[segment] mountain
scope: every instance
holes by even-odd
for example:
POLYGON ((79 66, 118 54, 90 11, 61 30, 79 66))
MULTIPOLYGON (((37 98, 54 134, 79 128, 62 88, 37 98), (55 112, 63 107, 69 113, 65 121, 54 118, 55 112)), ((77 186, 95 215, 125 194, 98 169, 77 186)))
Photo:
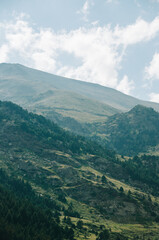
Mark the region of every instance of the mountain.
MULTIPOLYGON (((158 184, 159 180, 157 171, 153 182, 149 181, 155 169, 148 167, 145 172, 141 167, 142 179, 137 175, 136 164, 136 159, 123 160, 118 159, 115 153, 93 142, 84 139, 83 137, 77 136, 65 131, 52 122, 41 116, 28 112, 20 107, 10 102, 0 102, 0 167, 6 171, 12 177, 17 177, 30 183, 37 196, 46 197, 51 201, 48 205, 50 210, 56 209, 60 217, 61 224, 68 227, 73 226, 76 239, 80 235, 80 239, 86 239, 87 235, 90 239, 94 239, 105 228, 112 228, 109 239, 125 239, 136 236, 140 237, 147 233, 147 237, 151 236, 151 232, 154 231, 154 237, 158 237, 159 228, 158 221, 159 212, 158 197, 158 184), (151 224, 151 230, 142 226, 151 224), (133 170, 130 172, 130 163, 133 170), (52 209, 52 201, 55 202, 52 209), (144 232, 140 232, 140 226, 144 232), (151 223, 155 221, 155 226, 151 223), (146 182, 147 175, 149 177, 146 182), (138 224, 139 228, 135 225, 138 224)), ((143 156, 143 158, 138 160, 141 166, 151 161, 143 156)), ((153 158, 157 165, 158 158, 153 158)))
POLYGON ((102 136, 109 145, 119 153, 125 155, 135 155, 144 152, 148 152, 152 147, 156 147, 159 143, 159 113, 152 108, 148 108, 140 105, 138 105, 128 112, 114 115, 110 117, 105 123, 101 124, 96 124, 94 128, 98 134, 102 136))
POLYGON ((107 117, 123 111, 128 111, 136 105, 138 104, 152 107, 158 111, 159 111, 159 104, 140 100, 124 94, 116 90, 96 84, 89 83, 66 78, 47 73, 33 69, 17 64, 4 64, 0 64, 0 96, 1 100, 12 101, 32 111, 48 116, 54 114, 54 112, 58 113, 60 117, 69 117, 82 123, 91 122, 105 121, 107 117))
POLYGON ((46 73, 36 70, 28 68, 18 64, 0 64, 0 78, 1 100, 7 100, 12 101, 19 104, 24 107, 32 111, 36 111, 38 113, 42 113, 45 115, 54 113, 54 111, 60 114, 65 117, 72 117, 72 118, 82 122, 96 121, 98 120, 105 119, 109 116, 114 114, 120 111, 108 105, 98 101, 97 99, 89 98, 86 94, 82 94, 77 90, 80 88, 86 88, 89 92, 89 83, 82 82, 73 80, 60 77, 50 74, 46 73))
MULTIPOLYGON (((12 101, 39 115, 33 114, 10 102, 0 102, 0 166, 11 177, 21 179, 28 182, 37 196, 49 199, 49 210, 54 211, 55 205, 61 226, 57 224, 61 231, 74 228, 75 238, 84 239, 88 238, 93 239, 103 231, 108 231, 110 239, 130 239, 137 238, 141 239, 145 236, 152 239, 159 238, 159 174, 158 156, 144 155, 131 157, 119 156, 113 151, 109 150, 105 146, 109 146, 121 154, 131 156, 150 150, 158 145, 159 116, 159 104, 147 102, 136 99, 112 89, 93 84, 60 77, 22 66, 18 64, 0 64, 0 99, 12 101), (53 122, 46 120, 43 115, 67 129, 72 130, 77 134, 81 134, 103 144, 102 146, 94 142, 66 131, 53 122), (142 104, 151 108, 140 106, 142 104), (155 238, 151 238, 153 232, 155 238), (151 223, 151 231, 149 228, 151 223)), ((2 205, 11 198, 15 199, 20 197, 11 195, 4 184, 0 190, 6 192, 6 199, 0 199, 2 205)), ((29 199, 34 205, 34 199, 29 199)), ((0 216, 0 221, 4 218, 0 216)))

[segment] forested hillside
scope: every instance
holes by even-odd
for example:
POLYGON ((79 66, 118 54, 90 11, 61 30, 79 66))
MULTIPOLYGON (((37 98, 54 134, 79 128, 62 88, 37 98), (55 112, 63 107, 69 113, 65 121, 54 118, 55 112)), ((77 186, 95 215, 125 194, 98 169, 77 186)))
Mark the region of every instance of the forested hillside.
POLYGON ((94 142, 89 141, 85 141, 84 137, 75 136, 69 132, 65 131, 57 125, 41 116, 35 114, 29 113, 21 108, 21 107, 10 102, 0 102, 0 121, 1 127, 0 131, 1 139, 1 144, 3 147, 10 148, 16 147, 23 148, 28 148, 31 150, 41 152, 39 153, 44 154, 45 148, 63 151, 69 153, 69 152, 81 154, 88 153, 100 155, 100 156, 113 154, 114 153, 102 147, 94 142))
MULTIPOLYGON (((29 113, 18 106, 9 102, 0 102, 0 126, 1 124, 0 138, 4 140, 0 142, 0 164, 2 168, 6 169, 8 173, 15 177, 10 179, 2 170, 1 175, 2 196, 5 195, 1 200, 3 210, 0 215, 3 219, 4 215, 13 217, 7 217, 0 232, 2 239, 31 239, 35 234, 35 239, 73 239, 75 229, 76 235, 78 232, 85 231, 81 234, 91 234, 85 230, 81 230, 80 223, 77 222, 77 226, 71 222, 70 217, 75 217, 80 221, 80 213, 76 211, 71 202, 66 198, 69 194, 69 186, 73 186, 81 182, 86 186, 90 183, 79 175, 78 170, 81 165, 80 161, 84 162, 84 159, 77 157, 89 152, 93 154, 96 152, 99 156, 107 156, 110 160, 115 154, 99 146, 94 143, 85 141, 84 138, 76 137, 60 128, 55 124, 45 119, 44 117, 29 113), (31 189, 29 185, 20 180, 16 180, 17 176, 30 182, 35 189, 36 195, 31 189), (61 212, 64 217, 59 227, 61 212), (63 190, 64 185, 68 186, 67 191, 63 190), (72 147, 74 143, 78 143, 77 147, 72 147), (39 224, 41 227, 41 231, 38 231, 39 224), (12 198, 10 205, 9 204, 9 199, 12 198), (10 208, 14 204, 15 208, 10 208), (34 222, 32 222, 32 217, 34 222), (26 232, 24 237, 24 232, 26 232)), ((97 226, 95 232, 97 236, 102 230, 97 226)), ((96 187, 91 184, 91 188, 96 187)), ((84 176, 87 180, 87 175, 84 176)))
POLYGON ((133 156, 139 153, 147 152, 153 147, 157 146, 159 143, 159 113, 154 110, 155 109, 145 107, 140 105, 138 105, 126 113, 117 114, 108 118, 106 122, 102 124, 100 123, 93 126, 94 132, 96 128, 96 134, 94 134, 94 139, 96 139, 102 143, 108 143, 109 147, 115 150, 119 153, 125 155, 133 156))
MULTIPOLYGON (((77 136, 65 131, 52 122, 41 116, 28 112, 20 107, 10 102, 0 102, 0 167, 5 170, 8 174, 14 178, 21 178, 22 182, 9 180, 5 177, 1 177, 2 191, 6 197, 4 200, 7 204, 2 215, 11 210, 8 206, 11 193, 14 205, 21 209, 21 198, 25 207, 25 202, 31 202, 38 210, 44 219, 52 224, 56 223, 53 232, 46 232, 45 226, 41 228, 40 236, 45 238, 47 234, 54 234, 56 227, 64 229, 59 231, 63 234, 59 239, 64 236, 67 239, 65 234, 70 230, 69 237, 73 236, 73 229, 75 238, 80 238, 85 239, 87 235, 90 239, 99 239, 101 233, 108 230, 109 239, 123 239, 129 236, 142 236, 142 232, 131 232, 128 225, 126 231, 122 228, 120 224, 143 224, 149 224, 153 222, 158 226, 159 207, 158 202, 158 167, 158 157, 154 158, 155 165, 151 166, 150 162, 148 157, 144 157, 136 161, 136 158, 132 159, 121 159, 117 157, 116 153, 82 137, 77 136), (45 209, 51 209, 53 220, 45 219, 45 209), (29 185, 22 186, 24 180, 30 183, 35 192, 34 194, 29 185), (150 180, 154 173, 156 168, 156 174, 153 182, 150 180), (46 207, 42 210, 42 200, 46 207), (120 234, 115 230, 118 226, 120 230, 120 234), (58 225, 59 221, 60 216, 60 226, 58 225), (142 166, 148 166, 146 167, 142 169, 142 166), (15 202, 19 199, 19 203, 15 202), (108 228, 112 228, 111 232, 108 228)), ((21 230, 17 230, 17 224, 11 228, 16 235, 21 233, 16 231, 25 231, 24 226, 20 226, 21 230)), ((30 218, 30 206, 24 214, 30 218)), ((7 219, 7 226, 14 225, 12 221, 7 219)), ((30 228, 29 222, 25 224, 26 228, 30 228)), ((34 226, 35 235, 38 229, 34 226)), ((26 230, 29 238, 30 230, 26 230)), ((17 213, 12 212, 11 216, 15 214, 15 219, 17 213)))
POLYGON ((60 225, 59 210, 60 208, 52 201, 50 199, 39 197, 35 194, 31 187, 28 183, 25 183, 21 180, 7 176, 1 169, 0 171, 0 207, 0 239, 3 240, 32 240, 30 239, 41 240, 51 239, 60 240, 68 239, 73 240, 74 238, 74 232, 72 228, 64 228, 60 225))

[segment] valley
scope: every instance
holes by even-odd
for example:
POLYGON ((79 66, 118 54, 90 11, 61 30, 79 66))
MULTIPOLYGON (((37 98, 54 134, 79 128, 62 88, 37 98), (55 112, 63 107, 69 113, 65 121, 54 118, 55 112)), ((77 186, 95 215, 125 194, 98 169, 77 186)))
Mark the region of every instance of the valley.
MULTIPOLYGON (((157 182, 145 182, 145 190, 142 182, 148 177, 143 175, 143 179, 139 179, 135 174, 131 175, 128 168, 127 161, 125 161, 126 166, 124 166, 122 161, 118 159, 115 153, 93 142, 87 140, 82 137, 75 136, 63 130, 53 123, 41 116, 30 113, 18 106, 9 102, 0 102, 0 120, 1 126, 0 137, 1 141, 0 162, 1 167, 10 175, 29 182, 37 194, 48 197, 57 203, 60 209, 61 220, 63 221, 64 216, 72 218, 71 219, 75 226, 80 219, 84 225, 82 230, 75 228, 75 235, 84 238, 85 233, 91 240, 95 236, 91 229, 92 223, 96 228, 96 234, 101 231, 100 225, 104 225, 107 229, 111 228, 110 239, 124 239, 128 237, 133 239, 134 235, 141 237, 145 234, 147 239, 152 230, 155 238, 158 236, 158 220, 159 208, 158 191, 152 192, 156 186, 157 182), (135 232, 129 230, 132 225, 135 232), (151 230, 146 226, 151 226, 151 230)), ((131 169, 136 165, 132 163, 131 169)), ((158 181, 158 177, 156 174, 156 181, 158 181)), ((155 162, 158 163, 158 157, 155 162)))
MULTIPOLYGON (((159 136, 159 103, 145 102, 126 95, 115 90, 98 85, 64 78, 25 67, 18 64, 0 64, 0 145, 1 191, 6 193, 6 199, 0 199, 2 206, 7 199, 14 198, 15 206, 21 206, 22 202, 28 201, 41 215, 42 223, 51 221, 54 231, 48 230, 42 225, 41 235, 37 234, 37 226, 31 227, 28 221, 26 227, 14 222, 8 212, 5 224, 0 217, 0 221, 5 225, 5 233, 0 227, 0 234, 8 234, 10 240, 13 232, 17 236, 23 232, 27 232, 27 239, 31 239, 32 234, 35 233, 35 239, 52 239, 51 234, 55 234, 57 228, 61 234, 56 239, 87 239, 94 240, 105 239, 101 236, 107 236, 107 239, 117 240, 136 239, 159 239, 159 158, 158 154, 159 136), (47 219, 45 211, 41 213, 42 209, 50 212, 47 219), (19 185, 23 193, 19 198, 19 185), (18 187, 15 189, 15 180, 18 187), (28 187, 26 195, 26 183, 28 187)), ((8 203, 5 212, 12 211, 8 203)), ((26 214, 29 218, 31 209, 26 214)), ((22 220, 24 216, 20 214, 22 220)))

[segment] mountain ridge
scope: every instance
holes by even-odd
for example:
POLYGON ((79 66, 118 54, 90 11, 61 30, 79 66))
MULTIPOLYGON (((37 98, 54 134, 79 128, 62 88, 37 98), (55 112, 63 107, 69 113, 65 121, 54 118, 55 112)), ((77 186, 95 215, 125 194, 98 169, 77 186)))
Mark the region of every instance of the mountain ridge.
POLYGON ((138 105, 129 111, 125 113, 116 114, 109 117, 105 123, 101 124, 99 123, 95 125, 96 131, 101 134, 105 134, 107 137, 107 143, 114 149, 121 154, 132 156, 130 155, 136 155, 140 153, 147 152, 153 147, 157 146, 159 143, 159 113, 152 108, 150 108, 140 105, 138 105))
MULTIPOLYGON (((70 97, 72 104, 75 100, 74 96, 71 96, 68 94, 73 93, 79 97, 79 99, 85 98, 89 100, 90 102, 94 100, 99 105, 100 113, 104 113, 106 119, 110 115, 123 111, 127 111, 138 104, 154 107, 159 112, 159 104, 156 103, 143 101, 127 95, 116 90, 111 88, 105 87, 100 85, 82 81, 70 79, 63 77, 58 76, 38 70, 32 69, 19 64, 10 64, 4 63, 0 65, 0 78, 1 96, 1 100, 9 100, 13 101, 18 104, 23 104, 23 107, 31 108, 38 111, 38 102, 34 102, 34 97, 40 94, 51 90, 55 92, 58 91, 65 91, 66 95, 64 103, 68 107, 67 100, 70 97), (107 108, 107 111, 103 109, 104 103, 107 108)), ((58 113, 62 113, 66 117, 71 117, 71 114, 73 114, 73 118, 80 121, 80 115, 76 117, 76 113, 71 113, 66 111, 64 112, 58 108, 58 113)), ((47 97, 46 94, 43 103, 42 101, 41 107, 46 108, 50 101, 49 99, 47 103, 47 97)), ((51 99, 52 107, 56 107, 58 103, 54 98, 51 99)), ((88 123, 93 115, 91 114, 83 120, 88 123)), ((93 121, 97 121, 100 119, 95 117, 93 121)), ((97 116, 96 113, 94 109, 94 116, 97 116)), ((83 102, 79 100, 79 105, 83 102)), ((74 109, 78 107, 75 104, 74 109)), ((92 106, 93 106, 94 102, 91 102, 92 106)), ((39 109, 39 112, 43 109, 39 109)), ((105 117, 102 118, 102 122, 105 117)), ((59 101, 59 106, 61 103, 59 101)), ((97 112, 98 107, 96 107, 97 112)))

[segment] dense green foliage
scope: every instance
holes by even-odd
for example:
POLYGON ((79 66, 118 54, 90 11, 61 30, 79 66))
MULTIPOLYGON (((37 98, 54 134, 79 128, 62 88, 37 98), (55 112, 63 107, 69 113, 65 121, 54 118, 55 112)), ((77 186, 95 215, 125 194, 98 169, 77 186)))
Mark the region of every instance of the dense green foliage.
POLYGON ((141 156, 136 156, 132 159, 129 159, 129 160, 122 163, 123 167, 128 171, 129 175, 133 181, 138 181, 143 191, 147 192, 148 191, 152 194, 156 196, 159 196, 159 156, 143 155, 141 156))
POLYGON ((57 240, 68 239, 73 239, 73 229, 63 229, 59 224, 59 220, 58 215, 53 214, 51 210, 55 210, 54 205, 50 200, 46 201, 42 198, 36 196, 29 184, 17 179, 13 179, 9 177, 0 169, 0 178, 1 182, 0 187, 0 240, 28 240, 34 239, 40 240, 53 239, 57 240))
POLYGON ((84 136, 94 141, 95 141, 104 146, 105 145, 111 149, 114 149, 118 153, 124 155, 133 156, 141 152, 148 152, 149 149, 158 145, 159 143, 159 113, 154 111, 152 108, 148 108, 138 105, 130 111, 126 113, 117 114, 113 116, 107 118, 106 122, 102 123, 100 122, 90 124, 86 123, 80 123, 70 118, 65 118, 60 116, 55 113, 45 115, 49 118, 59 123, 62 127, 71 129, 75 134, 79 134, 84 136))
POLYGON ((103 125, 99 124, 96 125, 97 129, 97 132, 103 135, 103 139, 99 139, 102 141, 106 141, 109 145, 111 147, 117 151, 118 153, 131 156, 139 153, 148 151, 149 148, 155 146, 159 144, 159 113, 155 111, 151 108, 148 108, 138 105, 130 111, 126 113, 118 114, 110 117, 103 125), (105 140, 104 137, 106 134, 107 138, 105 140))
POLYGON ((87 153, 94 154, 101 156, 112 156, 115 154, 107 149, 106 149, 94 142, 86 141, 83 137, 77 136, 65 131, 54 123, 46 119, 42 116, 37 115, 32 113, 28 113, 27 111, 22 109, 21 107, 10 102, 0 102, 0 123, 1 127, 0 132, 0 144, 3 146, 8 147, 10 141, 11 143, 17 147, 22 147, 26 146, 26 148, 30 148, 34 150, 42 152, 44 148, 55 149, 67 152, 71 152, 77 154, 83 154, 87 153))
MULTIPOLYGON (((108 173, 112 177, 124 182, 148 194, 151 194, 155 196, 159 196, 159 157, 157 156, 146 155, 142 155, 140 156, 136 156, 132 158, 123 158, 122 161, 116 158, 110 164, 109 161, 99 158, 95 158, 91 164, 94 168, 98 170, 104 174, 108 173)), ((106 180, 103 175, 101 181, 104 182, 102 183, 107 182, 107 178, 106 180)))

